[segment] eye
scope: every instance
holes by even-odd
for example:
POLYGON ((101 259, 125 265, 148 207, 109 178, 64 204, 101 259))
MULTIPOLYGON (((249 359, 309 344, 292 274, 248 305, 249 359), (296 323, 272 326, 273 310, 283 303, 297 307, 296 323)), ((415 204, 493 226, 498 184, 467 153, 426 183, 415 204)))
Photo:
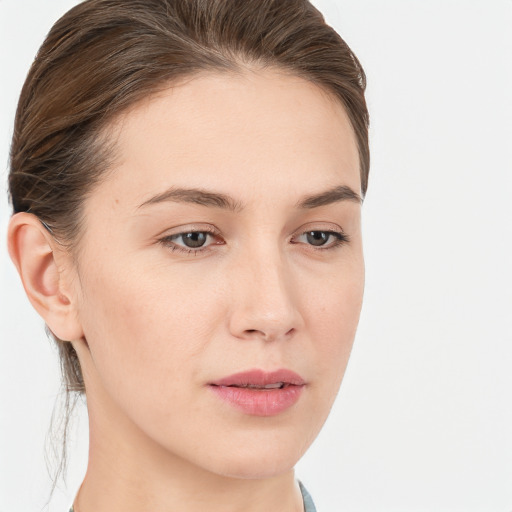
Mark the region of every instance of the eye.
POLYGON ((296 239, 299 243, 304 243, 311 246, 323 249, 330 249, 341 245, 349 241, 348 236, 342 232, 323 230, 309 230, 299 235, 296 239))
POLYGON ((180 251, 188 253, 195 253, 207 250, 210 245, 223 243, 220 241, 215 242, 216 233, 208 230, 189 230, 191 231, 182 232, 166 236, 159 240, 161 244, 169 248, 173 251, 180 251))
POLYGON ((177 240, 181 240, 186 247, 191 248, 197 248, 201 247, 205 245, 207 240, 210 235, 205 232, 190 232, 186 233, 177 234, 174 238, 177 240))

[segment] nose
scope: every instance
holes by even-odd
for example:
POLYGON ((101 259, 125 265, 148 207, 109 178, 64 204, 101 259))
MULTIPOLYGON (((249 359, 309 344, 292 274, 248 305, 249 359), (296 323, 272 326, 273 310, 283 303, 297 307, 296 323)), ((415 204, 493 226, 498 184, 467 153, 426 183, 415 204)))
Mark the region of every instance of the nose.
POLYGON ((299 299, 292 270, 278 254, 272 256, 260 253, 248 258, 240 258, 245 261, 237 261, 235 266, 237 270, 231 273, 232 278, 231 309, 229 319, 229 328, 232 335, 240 339, 260 339, 266 341, 272 341, 291 338, 303 325, 303 319, 300 312, 299 299))

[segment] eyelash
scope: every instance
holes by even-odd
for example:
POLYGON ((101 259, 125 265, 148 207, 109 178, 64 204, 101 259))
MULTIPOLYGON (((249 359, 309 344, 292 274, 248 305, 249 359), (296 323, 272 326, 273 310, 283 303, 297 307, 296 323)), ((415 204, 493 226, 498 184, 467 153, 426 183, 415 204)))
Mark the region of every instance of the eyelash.
MULTIPOLYGON (((216 244, 211 244, 205 247, 193 248, 178 245, 173 241, 188 234, 206 234, 214 237, 219 235, 214 229, 205 228, 200 230, 193 230, 185 231, 171 235, 166 236, 158 240, 163 246, 169 249, 173 252, 177 252, 195 255, 199 253, 208 251, 211 245, 224 245, 220 243, 216 244)), ((328 245, 315 246, 311 244, 307 244, 314 248, 315 251, 325 251, 337 248, 350 242, 349 236, 344 233, 336 231, 328 230, 311 229, 300 233, 298 237, 313 233, 323 233, 329 236, 328 241, 331 236, 336 240, 328 245)), ((296 244, 301 242, 291 242, 296 244)))
POLYGON ((184 246, 180 246, 175 244, 174 240, 183 236, 187 234, 197 234, 204 233, 211 236, 218 236, 218 233, 213 229, 206 228, 199 230, 192 230, 186 231, 163 237, 158 241, 167 248, 174 252, 177 252, 195 255, 200 252, 206 252, 210 246, 197 248, 198 249, 190 248, 184 246))

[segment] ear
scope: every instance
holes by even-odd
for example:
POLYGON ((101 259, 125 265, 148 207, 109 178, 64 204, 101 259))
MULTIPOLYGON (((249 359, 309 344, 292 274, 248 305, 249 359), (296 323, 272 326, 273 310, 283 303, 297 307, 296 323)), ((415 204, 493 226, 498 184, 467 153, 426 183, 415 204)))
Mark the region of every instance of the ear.
POLYGON ((8 228, 8 247, 10 256, 17 269, 22 281, 25 291, 32 305, 44 320, 53 334, 63 341, 77 340, 83 337, 83 331, 78 320, 76 299, 74 299, 71 258, 67 251, 59 245, 53 236, 35 215, 24 212, 12 215, 8 228))

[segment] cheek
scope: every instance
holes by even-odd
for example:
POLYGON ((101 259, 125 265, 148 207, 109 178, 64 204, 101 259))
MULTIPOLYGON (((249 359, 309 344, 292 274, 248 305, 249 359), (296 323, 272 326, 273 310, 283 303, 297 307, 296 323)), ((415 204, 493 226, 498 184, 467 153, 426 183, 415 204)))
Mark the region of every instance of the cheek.
POLYGON ((313 349, 316 357, 315 374, 320 377, 319 381, 328 383, 332 388, 335 396, 341 382, 352 347, 359 319, 362 304, 364 285, 364 267, 361 258, 347 266, 343 272, 333 273, 324 287, 315 294, 310 294, 308 300, 309 304, 307 308, 313 341, 313 349))
POLYGON ((194 369, 188 361, 197 361, 218 318, 222 318, 214 290, 210 290, 203 285, 184 280, 182 273, 160 272, 146 268, 145 272, 128 271, 131 265, 123 265, 123 260, 118 260, 116 268, 96 268, 94 275, 84 279, 83 293, 84 299, 81 310, 82 323, 97 374, 108 391, 123 402, 125 398, 160 396, 162 400, 171 400, 171 396, 164 397, 159 391, 164 388, 170 392, 180 388, 179 383, 194 380, 194 369))

